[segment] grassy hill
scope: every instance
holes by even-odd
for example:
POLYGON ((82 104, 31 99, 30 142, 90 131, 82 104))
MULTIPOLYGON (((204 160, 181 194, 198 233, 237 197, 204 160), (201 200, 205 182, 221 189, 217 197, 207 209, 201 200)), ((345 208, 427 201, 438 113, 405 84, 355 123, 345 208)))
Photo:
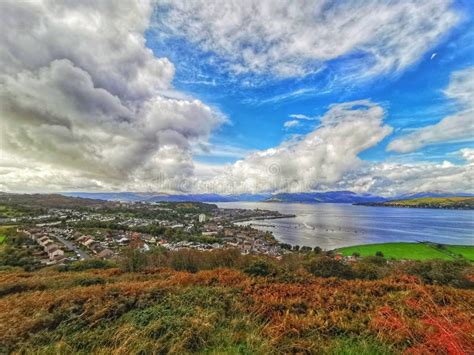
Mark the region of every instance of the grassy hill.
POLYGON ((424 198, 405 199, 399 200, 395 200, 383 202, 365 203, 363 205, 379 206, 394 207, 402 207, 425 208, 457 209, 474 209, 474 197, 422 197, 424 198))
POLYGON ((474 262, 474 246, 462 246, 440 245, 428 243, 383 243, 381 244, 373 244, 352 246, 338 249, 337 251, 346 256, 350 256, 356 253, 362 256, 373 256, 378 252, 382 252, 385 258, 413 260, 427 260, 432 259, 453 260, 460 257, 474 262))
POLYGON ((474 347, 474 320, 469 316, 474 306, 474 293, 468 280, 473 274, 472 264, 457 261, 415 262, 395 264, 386 262, 381 258, 369 258, 353 265, 345 264, 325 256, 310 254, 290 254, 281 260, 258 256, 244 256, 230 251, 208 252, 181 251, 167 254, 132 254, 117 265, 95 260, 31 272, 13 268, 0 270, 0 353, 69 354, 73 353, 120 354, 176 353, 181 354, 275 354, 304 353, 331 354, 470 353, 474 347), (135 272, 126 271, 133 267, 135 272))

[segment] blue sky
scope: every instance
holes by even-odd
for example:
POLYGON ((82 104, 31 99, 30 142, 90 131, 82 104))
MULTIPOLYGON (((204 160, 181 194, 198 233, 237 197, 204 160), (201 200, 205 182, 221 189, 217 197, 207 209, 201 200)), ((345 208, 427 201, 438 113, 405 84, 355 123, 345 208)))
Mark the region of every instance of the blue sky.
MULTIPOLYGON (((248 74, 236 75, 223 71, 214 54, 204 51, 196 44, 180 36, 163 36, 160 27, 160 13, 155 14, 158 25, 146 34, 147 46, 151 48, 157 57, 167 57, 174 63, 176 70, 174 84, 177 89, 190 94, 217 108, 227 116, 230 122, 214 132, 210 142, 215 146, 216 154, 195 154, 195 160, 213 164, 230 163, 242 158, 245 150, 260 150, 274 147, 294 134, 307 134, 317 126, 319 120, 301 120, 297 127, 285 130, 284 122, 291 120, 291 114, 303 114, 310 117, 321 117, 331 104, 368 98, 386 108, 385 122, 394 127, 394 133, 375 146, 361 153, 360 157, 366 160, 382 161, 386 159, 415 159, 437 161, 449 160, 460 161, 452 153, 466 147, 474 147, 474 141, 458 143, 442 142, 419 149, 415 157, 386 151, 388 141, 414 129, 434 124, 455 110, 450 99, 446 98, 442 91, 448 86, 451 73, 474 65, 474 3, 467 1, 458 1, 451 6, 464 16, 459 24, 451 28, 416 61, 400 73, 386 73, 348 85, 335 83, 333 78, 339 76, 348 58, 337 59, 327 64, 327 68, 316 74, 294 78, 276 78, 265 75, 248 74), (220 155, 219 146, 236 147, 236 156, 220 155)), ((366 60, 360 55, 359 60, 366 60)))
POLYGON ((140 191, 186 193, 242 193, 344 190, 385 195, 436 190, 474 193, 474 2, 467 0, 394 1, 324 0, 186 0, 105 1, 100 3, 60 2, 53 7, 45 0, 26 2, 6 0, 1 3, 0 74, 0 116, 1 122, 0 191, 140 191))

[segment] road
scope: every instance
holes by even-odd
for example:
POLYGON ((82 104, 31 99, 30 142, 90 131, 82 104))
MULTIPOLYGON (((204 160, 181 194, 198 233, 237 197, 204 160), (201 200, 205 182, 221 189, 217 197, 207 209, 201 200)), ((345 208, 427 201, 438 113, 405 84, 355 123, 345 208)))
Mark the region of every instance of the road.
POLYGON ((71 242, 63 238, 56 235, 55 237, 67 247, 74 251, 75 253, 80 255, 81 259, 87 260, 92 258, 90 255, 83 251, 71 242))

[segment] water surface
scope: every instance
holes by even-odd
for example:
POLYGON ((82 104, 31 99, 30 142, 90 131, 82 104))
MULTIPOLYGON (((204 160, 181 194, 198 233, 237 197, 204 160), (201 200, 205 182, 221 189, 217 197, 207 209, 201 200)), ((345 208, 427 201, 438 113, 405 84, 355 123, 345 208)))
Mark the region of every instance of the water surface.
POLYGON ((453 244, 474 245, 474 210, 451 210, 357 206, 346 204, 332 204, 328 203, 314 204, 283 203, 243 202, 216 203, 221 208, 267 209, 296 215, 296 218, 290 218, 244 222, 242 224, 252 223, 255 228, 271 231, 279 241, 294 245, 319 246, 324 249, 332 249, 345 246, 399 241, 404 242, 429 241, 438 243, 453 244))

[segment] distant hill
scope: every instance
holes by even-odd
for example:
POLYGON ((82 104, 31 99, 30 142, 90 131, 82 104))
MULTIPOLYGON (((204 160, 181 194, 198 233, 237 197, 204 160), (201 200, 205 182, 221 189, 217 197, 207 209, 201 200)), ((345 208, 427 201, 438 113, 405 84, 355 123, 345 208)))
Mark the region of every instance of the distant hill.
POLYGON ((425 208, 448 209, 474 209, 474 197, 458 196, 451 197, 425 197, 409 199, 400 199, 387 201, 383 202, 373 203, 361 203, 365 205, 388 207, 395 207, 418 208, 425 208))
POLYGON ((266 202, 286 202, 309 203, 354 203, 377 202, 386 201, 386 198, 369 194, 359 194, 349 191, 333 191, 329 192, 320 192, 298 193, 283 193, 277 194, 266 200, 266 202))
POLYGON ((474 197, 474 194, 466 193, 452 193, 440 191, 428 191, 426 192, 422 192, 406 194, 399 195, 395 198, 390 199, 393 200, 405 200, 409 199, 426 198, 438 198, 459 197, 474 197))
POLYGON ((67 196, 117 201, 136 201, 159 202, 182 202, 186 201, 193 202, 236 202, 240 201, 261 202, 287 202, 310 203, 325 203, 323 202, 337 203, 381 202, 387 200, 383 197, 367 194, 358 194, 348 191, 334 191, 332 192, 285 193, 275 194, 241 194, 231 195, 209 194, 179 194, 123 192, 113 193, 91 193, 75 192, 63 193, 67 196))
POLYGON ((0 193, 0 204, 14 205, 19 206, 24 206, 36 208, 61 208, 84 207, 98 207, 105 204, 104 200, 66 196, 59 194, 24 194, 4 193, 0 193))
POLYGON ((370 194, 359 194, 349 191, 331 191, 327 192, 284 193, 272 194, 268 193, 258 194, 234 194, 230 195, 214 194, 172 194, 153 192, 120 192, 100 193, 78 192, 72 192, 62 193, 66 196, 113 201, 134 201, 157 202, 237 202, 241 201, 250 202, 320 203, 349 203, 353 204, 376 203, 385 202, 391 200, 401 200, 418 198, 437 197, 474 197, 472 194, 457 194, 438 192, 426 192, 400 195, 393 198, 387 198, 370 194))
POLYGON ((264 201, 272 195, 270 194, 245 194, 231 195, 209 194, 177 194, 155 193, 126 192, 108 193, 69 192, 62 194, 66 196, 98 199, 112 201, 134 201, 157 202, 218 202, 257 201, 264 201))

